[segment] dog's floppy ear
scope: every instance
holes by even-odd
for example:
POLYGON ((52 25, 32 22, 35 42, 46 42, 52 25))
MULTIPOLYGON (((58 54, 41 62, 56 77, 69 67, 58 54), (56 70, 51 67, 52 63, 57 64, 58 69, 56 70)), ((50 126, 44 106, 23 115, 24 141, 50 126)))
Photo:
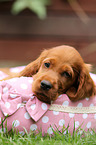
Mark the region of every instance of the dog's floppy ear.
POLYGON ((86 97, 90 97, 94 95, 95 95, 95 86, 93 81, 91 77, 90 78, 89 70, 91 67, 91 65, 85 64, 84 65, 82 69, 81 68, 80 74, 79 74, 75 83, 76 84, 72 84, 74 85, 68 90, 67 91, 66 93, 70 99, 70 100, 75 101, 82 99, 86 97))
POLYGON ((19 78, 21 76, 25 76, 30 77, 38 72, 39 69, 43 60, 46 58, 48 50, 44 50, 38 58, 34 61, 30 63, 26 66, 24 70, 19 73, 19 78))

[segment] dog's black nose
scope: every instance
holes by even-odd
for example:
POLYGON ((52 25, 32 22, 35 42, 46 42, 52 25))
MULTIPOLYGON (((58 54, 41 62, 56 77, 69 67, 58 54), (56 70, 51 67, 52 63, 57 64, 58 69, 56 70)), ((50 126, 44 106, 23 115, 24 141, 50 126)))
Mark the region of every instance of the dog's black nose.
POLYGON ((52 84, 48 81, 46 80, 42 80, 41 83, 41 88, 44 90, 48 90, 52 88, 52 84))

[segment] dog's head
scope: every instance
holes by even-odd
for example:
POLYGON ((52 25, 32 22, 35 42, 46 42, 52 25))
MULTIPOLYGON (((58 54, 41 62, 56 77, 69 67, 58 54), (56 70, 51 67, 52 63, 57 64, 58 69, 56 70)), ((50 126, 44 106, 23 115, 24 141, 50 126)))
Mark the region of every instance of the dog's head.
POLYGON ((90 76, 89 71, 89 65, 85 64, 82 58, 78 52, 77 50, 72 47, 67 46, 63 45, 65 46, 59 46, 51 49, 45 50, 41 53, 40 57, 32 63, 27 66, 27 68, 31 67, 29 74, 33 74, 33 80, 32 89, 35 95, 42 101, 49 103, 52 101, 56 100, 59 94, 66 93, 70 99, 74 101, 80 99, 94 95, 95 89, 95 87, 93 81, 90 76))

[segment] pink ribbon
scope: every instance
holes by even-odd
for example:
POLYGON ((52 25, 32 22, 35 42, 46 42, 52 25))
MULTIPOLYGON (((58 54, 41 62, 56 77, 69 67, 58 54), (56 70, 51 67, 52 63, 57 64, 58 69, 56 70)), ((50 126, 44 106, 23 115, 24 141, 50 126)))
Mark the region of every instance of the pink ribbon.
POLYGON ((29 94, 29 97, 28 95, 26 96, 27 95, 24 96, 16 91, 17 90, 13 89, 11 85, 5 82, 2 82, 0 86, 0 106, 1 110, 5 117, 6 116, 8 115, 9 116, 15 113, 22 105, 22 104, 24 101, 23 102, 21 101, 25 99, 23 98, 27 98, 27 103, 25 105, 26 110, 29 114, 32 119, 36 122, 46 113, 50 106, 49 104, 44 103, 37 99, 37 97, 32 95, 33 94, 29 94))
POLYGON ((49 104, 44 103, 39 100, 38 100, 36 96, 34 96, 34 98, 29 99, 27 103, 26 104, 26 109, 33 120, 36 122, 46 113, 50 106, 49 104))

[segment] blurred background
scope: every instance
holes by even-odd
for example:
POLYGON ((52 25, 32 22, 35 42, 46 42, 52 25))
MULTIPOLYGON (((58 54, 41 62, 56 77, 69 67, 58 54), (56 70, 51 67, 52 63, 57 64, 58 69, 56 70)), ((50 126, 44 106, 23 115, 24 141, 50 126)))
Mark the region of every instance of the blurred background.
POLYGON ((16 66, 25 65, 37 58, 43 49, 65 44, 73 46, 78 50, 85 61, 86 63, 90 63, 93 64, 93 72, 96 72, 96 0, 0 0, 0 67, 12 67, 16 66))

